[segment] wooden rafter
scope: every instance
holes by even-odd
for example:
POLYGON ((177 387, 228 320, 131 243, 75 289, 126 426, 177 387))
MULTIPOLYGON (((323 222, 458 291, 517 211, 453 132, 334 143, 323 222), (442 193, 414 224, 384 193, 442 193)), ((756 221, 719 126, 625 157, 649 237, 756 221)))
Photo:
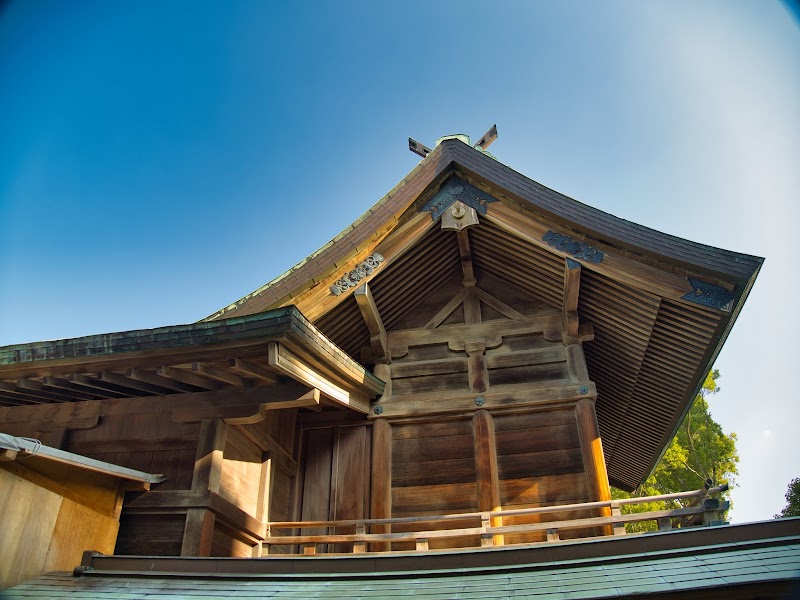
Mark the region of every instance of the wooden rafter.
MULTIPOLYGON (((622 254, 604 249, 604 256, 602 262, 598 263, 585 264, 586 267, 611 279, 673 300, 681 300, 684 295, 693 291, 691 284, 683 276, 639 262, 622 254)), ((567 253, 551 246, 543 239, 549 230, 548 226, 510 206, 500 203, 495 203, 485 217, 510 234, 555 254, 567 257, 567 253)))
POLYGON ((372 296, 370 289, 366 282, 356 289, 354 296, 370 333, 370 341, 375 360, 378 361, 385 361, 389 359, 388 342, 388 337, 380 314, 372 296))
POLYGON ((162 366, 157 369, 157 374, 161 376, 187 384, 191 385, 197 388, 208 390, 217 390, 227 387, 224 383, 206 378, 187 370, 169 366, 162 366))
POLYGON ((198 391, 197 387, 180 381, 138 369, 129 369, 125 372, 127 377, 138 381, 147 383, 178 392, 193 392, 198 391))
POLYGON ((269 383, 273 385, 277 384, 277 374, 260 366, 238 358, 231 358, 229 361, 229 367, 234 371, 243 376, 257 379, 269 383))
POLYGON ((192 371, 218 381, 239 387, 245 387, 250 384, 247 380, 233 373, 202 363, 192 363, 192 371))
POLYGON ((114 383, 102 380, 98 377, 96 378, 78 373, 74 373, 69 376, 69 381, 88 387, 103 391, 107 393, 108 397, 120 397, 139 396, 144 393, 131 387, 124 388, 114 383))
POLYGON ((136 390, 150 394, 155 394, 159 395, 169 393, 172 389, 129 378, 115 373, 107 372, 103 372, 98 375, 101 381, 136 390))

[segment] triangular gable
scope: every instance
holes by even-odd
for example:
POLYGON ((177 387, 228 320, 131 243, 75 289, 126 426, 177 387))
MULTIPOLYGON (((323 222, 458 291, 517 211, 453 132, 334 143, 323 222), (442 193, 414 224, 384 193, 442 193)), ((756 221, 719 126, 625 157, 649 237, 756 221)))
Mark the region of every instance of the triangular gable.
MULTIPOLYGON (((253 293, 210 316, 207 320, 254 313, 293 303, 334 342, 359 361, 371 335, 352 296, 357 285, 368 282, 387 331, 399 326, 439 289, 450 294, 441 305, 454 301, 453 311, 441 317, 441 323, 462 307, 458 289, 446 291, 447 282, 465 280, 463 239, 467 241, 470 265, 483 292, 493 297, 492 289, 481 285, 481 279, 493 278, 538 302, 558 310, 565 309, 565 260, 581 267, 580 292, 570 313, 594 326, 595 341, 585 346, 588 369, 598 391, 597 410, 611 483, 632 489, 649 473, 672 436, 714 360, 758 273, 762 259, 690 242, 609 215, 546 188, 458 140, 445 140, 388 194, 355 223, 312 256, 253 293), (479 225, 455 233, 442 229, 440 220, 459 201, 458 211, 474 211, 479 225)), ((484 300, 482 310, 498 312, 498 306, 484 300)))

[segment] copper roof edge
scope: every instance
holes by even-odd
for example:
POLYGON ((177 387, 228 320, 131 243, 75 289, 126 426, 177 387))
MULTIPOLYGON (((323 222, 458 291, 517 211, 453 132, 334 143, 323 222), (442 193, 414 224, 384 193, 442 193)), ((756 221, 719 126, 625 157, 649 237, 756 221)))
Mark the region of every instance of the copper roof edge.
POLYGON ((532 545, 438 551, 422 553, 352 554, 301 556, 280 556, 260 558, 202 558, 106 555, 86 551, 81 565, 76 567, 75 574, 96 577, 127 577, 249 579, 269 578, 304 579, 328 578, 333 575, 349 578, 375 578, 381 574, 412 577, 442 575, 461 575, 468 570, 473 573, 480 571, 495 572, 592 566, 594 562, 602 565, 617 564, 645 559, 674 558, 680 556, 796 545, 800 542, 800 517, 760 522, 676 530, 643 534, 559 542, 545 542, 532 545))

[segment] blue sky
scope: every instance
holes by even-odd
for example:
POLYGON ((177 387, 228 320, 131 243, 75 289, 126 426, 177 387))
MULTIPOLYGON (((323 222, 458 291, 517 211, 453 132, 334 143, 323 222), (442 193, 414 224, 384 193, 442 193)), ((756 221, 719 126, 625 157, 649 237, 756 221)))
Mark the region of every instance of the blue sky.
POLYGON ((10 2, 0 13, 0 345, 196 321, 262 285, 330 240, 398 182, 419 160, 405 147, 408 136, 430 145, 442 134, 464 132, 476 138, 496 122, 501 136, 491 149, 498 159, 539 182, 610 213, 682 237, 767 258, 763 271, 718 362, 722 391, 710 400, 713 414, 726 430, 738 433, 741 462, 732 518, 739 522, 769 518, 782 507, 787 482, 800 475, 800 455, 794 439, 800 416, 794 381, 800 366, 796 238, 800 217, 800 29, 787 5, 763 0, 672 2, 399 2, 395 3, 147 2, 64 2, 30 0, 10 2))

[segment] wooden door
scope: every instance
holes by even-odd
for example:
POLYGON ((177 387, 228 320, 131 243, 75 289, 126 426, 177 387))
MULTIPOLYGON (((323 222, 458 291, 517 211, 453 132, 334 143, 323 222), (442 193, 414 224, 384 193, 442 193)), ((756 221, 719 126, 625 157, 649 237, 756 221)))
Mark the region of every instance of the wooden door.
MULTIPOLYGON (((300 504, 300 521, 359 519, 368 517, 370 480, 370 427, 365 424, 306 429, 303 434, 303 446, 301 452, 302 478, 302 498, 300 504)), ((330 548, 317 547, 317 552, 352 552, 352 544, 338 544, 330 548)), ((341 528, 335 532, 327 529, 309 530, 302 532, 309 535, 331 533, 353 533, 355 528, 341 528)))

